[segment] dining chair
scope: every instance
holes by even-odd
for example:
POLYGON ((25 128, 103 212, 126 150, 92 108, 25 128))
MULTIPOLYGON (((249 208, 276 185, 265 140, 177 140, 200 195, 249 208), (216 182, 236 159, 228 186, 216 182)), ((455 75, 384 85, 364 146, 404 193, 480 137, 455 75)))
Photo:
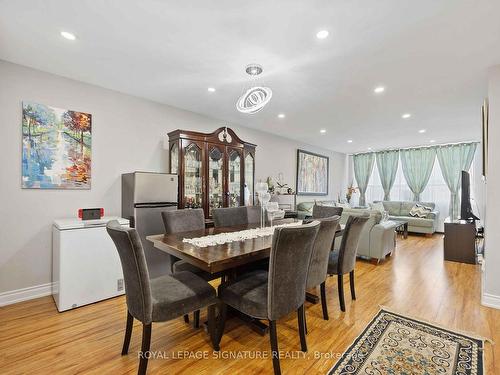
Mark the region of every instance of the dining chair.
POLYGON ((321 301, 323 317, 324 321, 329 319, 326 297, 326 291, 325 284, 328 274, 327 274, 331 249, 340 220, 340 216, 333 216, 331 217, 317 219, 320 223, 319 231, 314 244, 310 263, 308 273, 306 285, 306 289, 311 289, 320 286, 321 301))
POLYGON ((307 274, 315 239, 320 226, 319 222, 314 221, 303 225, 276 228, 273 235, 268 271, 258 270, 244 274, 219 286, 218 295, 221 302, 220 323, 217 338, 218 343, 223 335, 227 311, 227 305, 247 315, 257 319, 267 319, 269 323, 273 365, 275 375, 281 373, 280 366, 276 322, 293 311, 297 311, 301 347, 302 351, 307 352, 304 316, 304 308, 307 274))
POLYGON ((225 227, 230 226, 243 225, 248 224, 249 219, 248 217, 247 206, 239 206, 241 207, 217 208, 212 209, 212 217, 214 221, 214 227, 225 227))
POLYGON ((246 206, 247 214, 247 223, 250 224, 260 224, 261 220, 261 207, 259 206, 246 206))
POLYGON ((115 244, 120 257, 125 283, 127 310, 127 319, 122 355, 128 354, 134 319, 140 320, 143 327, 141 351, 138 374, 142 375, 146 373, 148 362, 151 338, 152 323, 171 320, 193 311, 207 307, 208 321, 208 329, 214 350, 219 350, 215 319, 215 309, 217 302, 215 289, 204 280, 189 272, 181 272, 150 279, 143 248, 137 231, 133 228, 126 228, 121 226, 118 221, 114 220, 107 223, 107 231, 115 244))
MULTIPOLYGON (((205 226, 204 209, 199 208, 197 209, 188 209, 170 210, 161 212, 166 234, 170 234, 189 231, 204 230, 205 226)), ((207 281, 211 281, 222 276, 219 274, 212 274, 201 269, 191 264, 172 255, 170 255, 171 261, 171 269, 172 273, 176 273, 184 271, 192 272, 193 273, 207 281)), ((194 312, 193 323, 194 328, 199 328, 199 310, 194 312)), ((187 314, 184 318, 186 323, 189 323, 189 318, 187 314)))
POLYGON ((343 207, 329 206, 325 206, 314 204, 312 212, 312 217, 313 219, 317 219, 335 216, 341 216, 343 211, 343 207))
POLYGON ((330 253, 328 265, 328 275, 338 275, 338 290, 340 306, 342 311, 345 312, 345 305, 343 283, 343 275, 349 273, 350 287, 352 300, 356 300, 354 280, 354 271, 357 251, 361 233, 362 230, 369 218, 369 213, 357 216, 349 216, 345 226, 340 247, 339 250, 335 250, 330 253))

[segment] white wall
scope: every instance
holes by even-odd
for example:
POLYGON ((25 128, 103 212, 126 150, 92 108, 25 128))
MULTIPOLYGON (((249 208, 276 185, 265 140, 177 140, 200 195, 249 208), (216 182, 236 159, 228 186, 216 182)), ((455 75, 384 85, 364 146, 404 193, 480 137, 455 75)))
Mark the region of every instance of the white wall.
MULTIPOLYGON (((104 207, 107 214, 120 214, 120 173, 137 170, 166 172, 168 164, 167 153, 163 148, 163 139, 167 132, 179 128, 183 129, 210 132, 226 124, 221 121, 171 107, 9 63, 0 60, 0 124, 1 128, 0 147, 1 162, 0 175, 0 293, 51 282, 51 225, 54 218, 75 216, 79 207, 104 207), (21 190, 21 100, 29 100, 53 106, 91 113, 93 117, 92 164, 92 189, 87 191, 53 190, 21 190)), ((287 184, 295 186, 296 149, 301 148, 330 156, 330 198, 335 198, 345 184, 345 155, 302 144, 294 141, 246 128, 231 126, 242 139, 257 144, 256 161, 256 177, 262 179, 270 175, 276 177, 281 171, 287 184)), ((310 196, 300 200, 313 200, 310 196)))
POLYGON ((500 234, 498 220, 498 214, 500 211, 500 196, 499 192, 500 182, 500 65, 491 69, 489 73, 488 100, 489 98, 489 126, 488 165, 486 187, 486 208, 485 235, 485 266, 483 284, 483 296, 482 300, 484 304, 500 308, 500 234))

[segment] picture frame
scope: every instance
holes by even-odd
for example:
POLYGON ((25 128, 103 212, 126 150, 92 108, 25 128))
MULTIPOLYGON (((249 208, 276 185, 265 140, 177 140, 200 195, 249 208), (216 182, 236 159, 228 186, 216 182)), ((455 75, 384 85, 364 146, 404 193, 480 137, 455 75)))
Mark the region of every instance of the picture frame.
POLYGON ((488 98, 485 98, 483 104, 481 108, 482 126, 482 175, 484 179, 486 179, 488 163, 488 138, 489 116, 489 107, 488 98))
POLYGON ((324 196, 328 195, 329 183, 329 157, 322 155, 299 149, 297 151, 297 163, 296 186, 296 194, 299 195, 324 196))

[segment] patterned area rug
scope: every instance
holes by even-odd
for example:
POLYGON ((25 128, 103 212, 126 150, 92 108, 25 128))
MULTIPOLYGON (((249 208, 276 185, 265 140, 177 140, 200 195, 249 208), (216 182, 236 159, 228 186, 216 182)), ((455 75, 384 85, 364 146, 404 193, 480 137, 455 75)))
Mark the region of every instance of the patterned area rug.
POLYGON ((348 349, 334 367, 329 371, 329 375, 366 374, 380 375, 384 374, 405 375, 415 374, 422 375, 447 374, 462 375, 483 375, 483 352, 484 340, 441 328, 431 324, 381 309, 375 317, 361 334, 348 349))

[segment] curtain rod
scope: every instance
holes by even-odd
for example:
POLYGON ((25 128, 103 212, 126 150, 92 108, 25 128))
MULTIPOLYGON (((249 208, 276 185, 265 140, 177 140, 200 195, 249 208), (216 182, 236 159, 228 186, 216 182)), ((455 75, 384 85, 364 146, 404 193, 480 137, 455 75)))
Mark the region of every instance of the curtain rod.
POLYGON ((479 141, 463 141, 461 142, 447 143, 428 145, 413 146, 407 147, 395 148, 391 148, 381 149, 373 151, 359 152, 347 154, 351 156, 354 155, 367 154, 380 152, 389 151, 397 151, 413 149, 426 148, 434 148, 442 146, 447 146, 463 144, 480 143, 479 141))

